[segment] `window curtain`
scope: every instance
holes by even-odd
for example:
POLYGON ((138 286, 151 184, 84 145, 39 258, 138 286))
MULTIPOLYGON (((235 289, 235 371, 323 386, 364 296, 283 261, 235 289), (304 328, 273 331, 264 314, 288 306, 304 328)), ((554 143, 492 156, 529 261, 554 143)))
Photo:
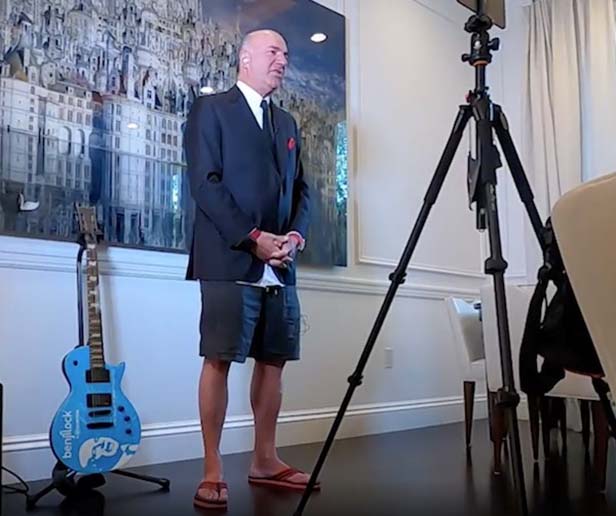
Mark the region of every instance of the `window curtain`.
MULTIPOLYGON (((525 7, 528 24, 528 59, 524 83, 524 125, 523 158, 533 189, 537 206, 542 217, 547 217, 556 201, 565 193, 585 181, 616 171, 616 24, 614 0, 534 0, 525 7)), ((581 431, 581 420, 577 400, 567 400, 568 427, 581 431)), ((539 254, 529 259, 530 270, 536 271, 541 262, 539 254)), ((536 247, 535 237, 529 234, 530 250, 536 247)))
POLYGON ((561 195, 583 182, 616 171, 616 29, 613 0, 535 0, 526 8, 528 23, 528 62, 525 78, 525 123, 524 158, 533 186, 537 204, 542 216, 546 216, 561 195))

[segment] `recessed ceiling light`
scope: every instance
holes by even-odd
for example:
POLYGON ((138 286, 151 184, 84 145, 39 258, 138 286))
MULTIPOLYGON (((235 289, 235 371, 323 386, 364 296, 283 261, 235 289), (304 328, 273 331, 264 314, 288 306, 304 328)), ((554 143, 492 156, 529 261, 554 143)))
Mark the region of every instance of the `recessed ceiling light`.
POLYGON ((127 128, 132 129, 137 129, 139 127, 137 123, 133 122, 129 122, 127 125, 127 128))
POLYGON ((325 41, 327 39, 327 35, 323 33, 314 33, 310 38, 312 42, 317 43, 321 43, 325 41))
POLYGON ((200 92, 203 94, 210 94, 214 93, 214 88, 210 86, 204 86, 200 88, 200 92))

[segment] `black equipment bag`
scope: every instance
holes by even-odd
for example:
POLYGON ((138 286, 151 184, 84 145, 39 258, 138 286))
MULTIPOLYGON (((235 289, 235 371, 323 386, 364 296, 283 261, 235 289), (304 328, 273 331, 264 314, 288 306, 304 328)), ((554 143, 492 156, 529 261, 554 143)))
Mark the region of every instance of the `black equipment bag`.
POLYGON ((565 370, 589 376, 597 380, 603 377, 604 373, 566 272, 549 218, 546 224, 546 247, 543 266, 539 269, 538 282, 529 304, 528 313, 520 350, 519 363, 521 390, 529 395, 543 395, 552 389, 565 375, 565 370), (547 302, 547 291, 551 281, 556 289, 552 298, 547 302), (538 355, 544 359, 540 372, 537 367, 538 355))

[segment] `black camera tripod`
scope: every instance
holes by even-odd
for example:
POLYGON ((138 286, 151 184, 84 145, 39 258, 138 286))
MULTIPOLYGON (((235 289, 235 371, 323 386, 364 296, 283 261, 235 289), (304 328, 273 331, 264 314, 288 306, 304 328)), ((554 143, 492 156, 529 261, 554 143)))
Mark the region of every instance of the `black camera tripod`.
POLYGON ((490 254, 485 263, 485 273, 493 276, 503 386, 497 392, 497 403, 506 411, 510 432, 508 436, 514 485, 517 494, 519 513, 524 516, 528 514, 517 414, 520 398, 515 388, 506 301, 504 275, 508 263, 503 259, 496 195, 496 170, 502 166, 498 149, 494 141, 494 131, 502 148, 519 195, 526 209, 541 249, 545 251, 545 230, 533 200, 532 192, 513 142, 503 110, 491 101, 486 83, 486 68, 493 58, 491 52, 499 49, 499 38, 490 39, 488 31, 494 23, 486 14, 477 14, 470 17, 463 28, 471 34, 471 53, 462 55, 462 60, 475 68, 475 89, 468 93, 466 105, 460 106, 453 128, 430 184, 421 209, 398 265, 389 278, 391 283, 355 370, 348 380, 349 386, 294 516, 300 516, 306 505, 355 389, 362 383, 364 369, 398 288, 405 280, 407 268, 431 209, 435 202, 457 150, 467 124, 471 118, 476 122, 476 159, 469 157, 467 178, 469 202, 476 204, 478 230, 488 229, 490 254))

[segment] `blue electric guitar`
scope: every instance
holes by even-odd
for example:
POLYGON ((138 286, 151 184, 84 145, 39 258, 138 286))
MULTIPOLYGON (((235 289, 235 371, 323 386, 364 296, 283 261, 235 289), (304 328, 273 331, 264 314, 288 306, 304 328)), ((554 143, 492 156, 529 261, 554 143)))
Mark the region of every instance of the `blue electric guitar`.
POLYGON ((56 413, 50 429, 51 448, 56 458, 71 470, 81 474, 103 473, 123 466, 137 452, 142 434, 139 418, 134 408, 121 390, 121 382, 125 368, 125 363, 114 366, 105 363, 99 297, 99 280, 97 254, 97 236, 99 232, 94 207, 77 206, 80 231, 85 241, 87 262, 86 274, 88 321, 88 345, 77 347, 66 355, 63 361, 63 372, 70 386, 70 392, 56 413))

